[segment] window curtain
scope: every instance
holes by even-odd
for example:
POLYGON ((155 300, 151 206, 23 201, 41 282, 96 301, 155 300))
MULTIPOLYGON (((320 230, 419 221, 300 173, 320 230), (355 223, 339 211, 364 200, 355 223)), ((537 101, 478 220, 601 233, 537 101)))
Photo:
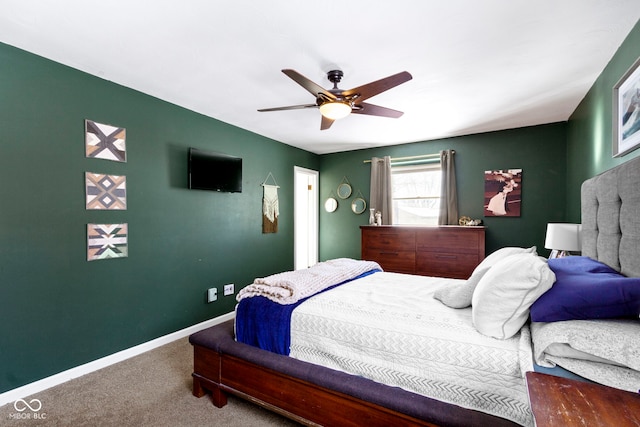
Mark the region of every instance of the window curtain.
POLYGON ((375 210, 381 212, 383 225, 390 225, 394 222, 392 216, 393 210, 391 176, 391 160, 390 156, 385 156, 384 158, 372 157, 371 162, 370 200, 370 208, 375 210))
POLYGON ((440 155, 441 171, 442 175, 441 182, 440 207, 438 225, 458 225, 458 209, 456 183, 454 155, 455 151, 451 150, 441 150, 440 155))

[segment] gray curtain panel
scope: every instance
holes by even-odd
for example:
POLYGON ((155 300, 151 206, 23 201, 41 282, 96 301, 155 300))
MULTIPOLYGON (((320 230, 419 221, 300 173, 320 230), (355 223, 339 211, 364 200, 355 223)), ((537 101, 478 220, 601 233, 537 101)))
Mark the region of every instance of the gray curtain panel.
POLYGON ((458 209, 456 183, 454 154, 454 150, 442 150, 440 153, 440 159, 442 175, 441 185, 440 206, 439 218, 438 225, 458 225, 458 209))
POLYGON ((389 155, 383 158, 373 157, 371 161, 370 204, 370 208, 374 209, 382 213, 382 225, 389 225, 393 223, 392 217, 393 213, 391 178, 391 159, 389 155))

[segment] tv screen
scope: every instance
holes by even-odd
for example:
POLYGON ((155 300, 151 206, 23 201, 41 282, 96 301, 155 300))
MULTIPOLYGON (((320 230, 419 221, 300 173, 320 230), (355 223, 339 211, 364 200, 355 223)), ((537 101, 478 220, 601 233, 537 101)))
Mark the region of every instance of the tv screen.
POLYGON ((242 192, 242 158, 232 156, 216 152, 190 148, 189 151, 189 188, 194 189, 207 190, 223 192, 242 192))

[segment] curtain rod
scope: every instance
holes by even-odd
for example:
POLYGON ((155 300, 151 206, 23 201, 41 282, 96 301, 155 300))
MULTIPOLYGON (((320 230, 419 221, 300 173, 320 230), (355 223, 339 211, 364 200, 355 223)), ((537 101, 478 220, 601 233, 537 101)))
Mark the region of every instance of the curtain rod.
MULTIPOLYGON (((414 160, 423 159, 436 158, 440 156, 440 153, 434 153, 436 154, 431 154, 412 156, 393 158, 391 158, 391 161, 399 161, 414 160)), ((370 159, 362 161, 365 163, 371 163, 371 159, 370 159)), ((452 153, 455 154, 455 150, 452 150, 452 153)))

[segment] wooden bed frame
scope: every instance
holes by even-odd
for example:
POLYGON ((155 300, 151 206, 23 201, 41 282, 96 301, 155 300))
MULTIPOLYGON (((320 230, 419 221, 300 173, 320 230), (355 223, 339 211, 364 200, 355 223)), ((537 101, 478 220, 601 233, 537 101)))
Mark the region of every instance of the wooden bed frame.
POLYGON ((399 388, 387 386, 373 381, 273 353, 235 341, 233 333, 233 319, 191 335, 190 341, 194 348, 193 394, 199 398, 210 392, 213 403, 216 407, 223 407, 227 402, 227 395, 232 394, 305 425, 376 426, 463 426, 474 425, 513 426, 517 424, 505 419, 421 396, 399 388))

